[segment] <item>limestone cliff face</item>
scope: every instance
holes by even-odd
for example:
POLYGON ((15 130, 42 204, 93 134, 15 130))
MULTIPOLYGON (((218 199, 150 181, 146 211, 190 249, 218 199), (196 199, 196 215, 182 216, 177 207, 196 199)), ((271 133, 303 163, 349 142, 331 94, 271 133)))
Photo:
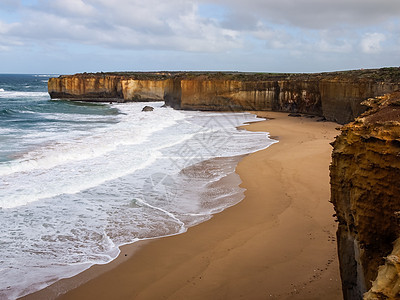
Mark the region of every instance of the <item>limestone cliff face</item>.
POLYGON ((314 76, 314 78, 290 78, 283 80, 261 80, 257 81, 247 80, 237 81, 239 80, 204 79, 200 77, 175 81, 174 85, 180 85, 171 91, 166 92, 168 104, 178 109, 209 110, 268 110, 311 114, 325 117, 328 120, 344 124, 351 121, 365 111, 365 107, 360 103, 368 98, 394 91, 400 88, 399 83, 387 82, 376 82, 371 79, 364 80, 340 78, 326 78, 314 76), (177 95, 170 95, 176 91, 177 95))
POLYGON ((170 97, 176 101, 172 102, 174 107, 179 109, 236 111, 251 110, 267 110, 307 113, 317 115, 322 115, 320 96, 318 86, 318 82, 313 82, 297 80, 260 80, 256 81, 250 80, 234 80, 212 79, 199 77, 191 79, 184 79, 174 83, 180 85, 176 90, 180 96, 170 97))
POLYGON ((371 78, 349 78, 337 76, 334 78, 322 79, 319 83, 319 89, 321 96, 321 104, 324 117, 328 120, 335 121, 341 124, 347 123, 353 120, 358 116, 365 111, 366 107, 360 104, 365 100, 369 98, 383 95, 400 89, 399 81, 395 82, 389 82, 382 80, 376 81, 371 78))
POLYGON ((120 80, 123 98, 126 101, 164 101, 164 94, 165 90, 166 82, 165 80, 142 80, 126 79, 120 80))
POLYGON ((212 80, 208 79, 203 80, 201 77, 193 79, 184 79, 180 81, 181 96, 179 106, 180 109, 206 110, 230 110, 234 111, 239 110, 272 110, 272 106, 274 102, 277 87, 275 82, 265 81, 244 81, 216 79, 212 80))
MULTIPOLYGON (((392 253, 393 243, 400 235, 399 217, 400 209, 400 92, 386 96, 368 100, 365 104, 371 109, 351 123, 341 129, 342 133, 338 136, 333 144, 332 164, 330 168, 331 184, 331 200, 334 205, 339 224, 337 233, 339 258, 344 299, 362 299, 364 293, 370 289, 378 273, 378 267, 385 263, 385 257, 392 253)), ((396 272, 391 271, 392 280, 387 279, 385 284, 395 285, 398 280, 399 268, 395 265, 396 272)), ((387 288, 396 294, 397 300, 400 296, 398 286, 397 289, 387 288)), ((367 299, 390 299, 382 289, 382 297, 367 299)), ((380 286, 383 281, 379 280, 374 286, 380 286)), ((374 292, 379 293, 378 289, 374 287, 374 292)))
POLYGON ((164 95, 166 80, 154 76, 151 78, 136 78, 139 76, 127 76, 104 74, 78 74, 76 75, 66 75, 55 78, 50 78, 48 84, 48 90, 52 99, 56 98, 63 99, 90 101, 117 101, 121 102, 128 101, 163 101, 164 95))
POLYGON ((313 74, 224 73, 207 72, 113 73, 79 74, 50 79, 48 87, 51 98, 93 101, 154 101, 165 100, 166 104, 177 109, 194 110, 217 110, 224 111, 267 110, 302 113, 316 115, 343 124, 349 122, 362 113, 366 108, 360 103, 369 97, 373 97, 394 91, 400 88, 400 68, 385 68, 377 70, 366 70, 313 74))
POLYGON ((400 238, 395 243, 394 249, 390 255, 385 258, 385 264, 379 267, 378 274, 376 280, 372 284, 371 289, 364 296, 364 300, 389 299, 400 299, 400 238))
POLYGON ((104 101, 104 99, 117 99, 122 97, 122 88, 120 82, 120 77, 116 76, 83 76, 71 75, 69 76, 61 76, 58 78, 50 78, 48 84, 48 91, 52 99, 53 98, 72 99, 77 100, 104 101))

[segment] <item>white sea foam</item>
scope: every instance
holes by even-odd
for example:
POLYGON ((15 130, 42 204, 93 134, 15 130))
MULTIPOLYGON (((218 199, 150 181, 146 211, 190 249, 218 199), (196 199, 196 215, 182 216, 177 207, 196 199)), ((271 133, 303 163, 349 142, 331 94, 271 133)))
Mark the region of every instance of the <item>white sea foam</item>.
POLYGON ((146 157, 139 161, 132 160, 133 164, 125 163, 120 169, 109 165, 114 163, 110 162, 105 166, 97 162, 92 162, 90 166, 85 166, 72 164, 52 169, 51 171, 36 170, 28 173, 22 172, 16 176, 2 176, 2 180, 7 183, 8 188, 4 189, 0 189, 0 207, 5 208, 12 208, 27 204, 42 199, 49 198, 64 194, 75 194, 81 191, 101 185, 107 181, 121 177, 134 172, 139 169, 144 168, 152 164, 161 155, 157 152, 146 154, 146 157))
MULTIPOLYGON (((120 116, 119 123, 101 128, 95 128, 90 132, 71 132, 64 134, 65 141, 55 139, 59 132, 60 128, 56 127, 54 133, 51 130, 46 134, 42 132, 35 132, 25 135, 25 138, 32 140, 43 139, 43 144, 16 160, 0 165, 0 175, 7 175, 19 172, 24 172, 42 169, 50 169, 60 165, 80 161, 101 157, 113 151, 117 151, 119 147, 137 145, 144 142, 151 134, 164 128, 172 125, 178 120, 183 118, 182 114, 176 111, 170 109, 156 112, 151 116, 140 113, 140 107, 121 106, 120 109, 124 109, 125 114, 120 116), (154 120, 158 121, 154 124, 154 120)), ((49 117, 48 114, 42 114, 44 118, 55 118, 59 120, 70 119, 71 115, 59 114, 53 114, 49 117)), ((81 116, 77 116, 81 121, 90 119, 105 118, 104 116, 85 115, 81 116)))
MULTIPOLYGON (((42 133, 32 132, 25 135, 25 139, 38 141, 33 148, 8 164, 0 164, 0 221, 0 235, 5 246, 0 248, 2 279, 0 283, 0 298, 15 298, 43 287, 58 279, 76 274, 94 264, 106 263, 115 258, 121 245, 139 240, 177 234, 185 231, 190 226, 209 219, 211 215, 239 202, 243 197, 243 190, 239 188, 240 178, 234 172, 237 156, 262 149, 272 143, 265 133, 254 133, 236 130, 235 127, 256 119, 251 114, 183 112, 161 107, 161 103, 150 103, 156 109, 152 112, 141 112, 142 107, 148 103, 114 104, 123 114, 110 117, 111 122, 95 126, 84 122, 90 118, 108 118, 105 116, 75 115, 76 120, 83 121, 75 130, 66 131, 54 124, 50 130, 42 133), (222 156, 231 157, 206 164, 201 161, 222 156), (231 176, 230 184, 222 185, 225 176, 231 176)), ((63 114, 49 115, 43 116, 68 121, 68 116, 63 114)))
POLYGON ((47 74, 37 74, 39 75, 34 75, 34 77, 57 77, 60 75, 51 74, 45 75, 47 74))
POLYGON ((164 213, 170 218, 174 220, 179 224, 180 228, 180 230, 176 233, 182 233, 186 231, 185 223, 183 222, 172 213, 162 208, 154 206, 140 199, 136 199, 136 202, 151 208, 162 212, 163 213, 164 213))
POLYGON ((46 98, 50 98, 48 93, 46 92, 32 92, 12 91, 6 91, 3 89, 0 94, 0 98, 12 98, 10 99, 17 98, 41 98, 45 97, 46 98))

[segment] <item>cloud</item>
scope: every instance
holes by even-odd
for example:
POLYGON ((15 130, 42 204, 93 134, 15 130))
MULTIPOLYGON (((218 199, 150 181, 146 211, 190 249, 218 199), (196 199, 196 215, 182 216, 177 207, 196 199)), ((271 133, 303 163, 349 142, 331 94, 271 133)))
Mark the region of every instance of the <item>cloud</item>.
POLYGON ((385 41, 386 40, 386 36, 384 34, 380 33, 366 33, 361 41, 361 47, 363 52, 369 54, 374 54, 378 53, 382 51, 382 48, 381 43, 385 41))
MULTIPOLYGON (((373 54, 375 58, 387 64, 390 56, 394 62, 400 45, 399 31, 400 0, 337 0, 333 1, 321 0, 174 0, 168 1, 150 0, 0 0, 0 52, 26 52, 49 53, 50 49, 58 49, 62 47, 75 50, 79 56, 78 49, 93 53, 93 58, 99 53, 133 53, 156 52, 165 57, 180 57, 183 53, 200 57, 204 60, 215 55, 210 61, 224 61, 226 64, 231 56, 233 62, 224 69, 239 65, 233 58, 246 59, 258 67, 256 62, 265 63, 267 70, 270 63, 280 60, 295 62, 298 67, 304 59, 303 64, 309 68, 310 61, 315 62, 317 57, 321 64, 334 65, 328 61, 335 58, 335 62, 357 62, 373 54), (378 56, 384 52, 387 56, 378 56)), ((197 67, 200 62, 196 61, 191 64, 197 67)))
POLYGON ((226 10, 231 11, 226 17, 231 20, 226 22, 226 24, 233 23, 233 17, 246 19, 246 16, 251 15, 257 19, 280 24, 287 24, 301 28, 322 29, 331 28, 337 26, 361 26, 376 24, 393 18, 397 18, 400 14, 400 1, 394 0, 388 0, 384 1, 378 0, 337 0, 333 1, 327 0, 251 0, 244 1, 240 0, 202 0, 206 3, 210 2, 225 6, 226 10))
POLYGON ((49 7, 49 9, 53 10, 56 14, 67 15, 75 17, 80 16, 86 17, 95 16, 96 9, 91 5, 87 3, 86 3, 82 0, 67 0, 69 1, 61 0, 54 0, 45 4, 45 6, 49 7))
POLYGON ((41 0, 38 5, 27 7, 20 11, 23 19, 11 28, 1 29, 3 33, 29 43, 28 41, 69 42, 124 49, 155 49, 210 52, 226 50, 242 46, 238 34, 233 30, 221 27, 211 19, 200 17, 197 12, 198 6, 192 1, 173 0, 166 2, 155 0, 140 1, 136 0, 73 0, 69 1, 59 0, 41 0))

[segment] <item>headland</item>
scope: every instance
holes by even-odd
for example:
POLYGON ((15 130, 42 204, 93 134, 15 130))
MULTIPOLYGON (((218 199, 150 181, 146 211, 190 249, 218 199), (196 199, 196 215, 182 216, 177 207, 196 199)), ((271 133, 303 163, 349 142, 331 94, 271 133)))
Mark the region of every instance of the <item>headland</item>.
POLYGON ((86 73, 71 75, 66 75, 50 79, 48 85, 51 98, 55 98, 85 101, 121 102, 132 101, 165 101, 167 105, 176 109, 222 111, 277 111, 295 113, 304 113, 323 117, 328 120, 344 124, 351 121, 365 111, 365 107, 360 103, 368 98, 378 96, 398 90, 400 86, 400 68, 383 68, 381 69, 359 70, 337 72, 302 74, 220 72, 164 72, 142 73, 123 72, 101 73, 86 73))

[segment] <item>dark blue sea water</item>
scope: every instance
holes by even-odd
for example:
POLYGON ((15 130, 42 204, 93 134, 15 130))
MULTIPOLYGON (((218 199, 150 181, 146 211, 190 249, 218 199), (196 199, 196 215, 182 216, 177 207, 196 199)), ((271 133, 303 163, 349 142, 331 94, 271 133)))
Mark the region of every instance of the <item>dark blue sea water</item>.
POLYGON ((234 172, 239 156, 262 149, 274 142, 264 133, 255 133, 235 129, 246 122, 257 120, 255 116, 247 113, 215 113, 178 111, 161 107, 163 103, 150 103, 155 108, 153 112, 141 112, 142 108, 149 103, 97 104, 51 100, 47 92, 47 82, 50 75, 0 75, 0 299, 13 299, 44 287, 62 278, 72 276, 95 264, 107 263, 119 254, 119 246, 139 240, 182 233, 190 226, 209 219, 212 215, 242 200, 244 191, 239 187, 240 179, 234 172))
POLYGON ((72 131, 85 132, 88 128, 93 127, 103 126, 116 121, 113 117, 119 113, 117 109, 105 105, 64 101, 51 101, 47 89, 47 83, 48 79, 52 75, 12 75, 0 74, 0 162, 5 162, 14 159, 32 149, 37 145, 44 142, 52 142, 60 134, 72 131))

